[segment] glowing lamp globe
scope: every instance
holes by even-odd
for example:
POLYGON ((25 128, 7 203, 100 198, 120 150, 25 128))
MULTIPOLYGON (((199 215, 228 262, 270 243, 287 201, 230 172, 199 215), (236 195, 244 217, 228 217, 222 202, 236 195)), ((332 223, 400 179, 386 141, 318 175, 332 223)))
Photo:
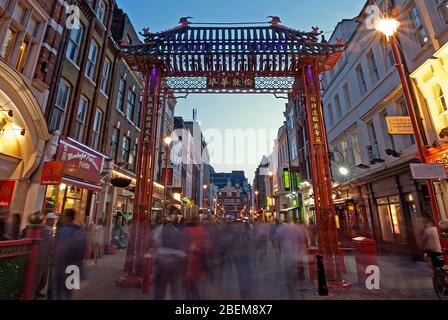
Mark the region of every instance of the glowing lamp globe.
POLYGON ((384 34, 387 38, 389 41, 389 38, 393 36, 397 31, 400 24, 397 20, 393 19, 382 19, 380 20, 379 20, 376 26, 376 29, 384 34))

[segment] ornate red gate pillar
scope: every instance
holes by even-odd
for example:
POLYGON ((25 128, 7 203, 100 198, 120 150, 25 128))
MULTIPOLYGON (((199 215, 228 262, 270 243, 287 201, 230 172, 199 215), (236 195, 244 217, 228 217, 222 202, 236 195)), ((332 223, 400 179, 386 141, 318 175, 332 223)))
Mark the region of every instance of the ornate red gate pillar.
POLYGON ((344 287, 350 285, 342 279, 339 261, 340 256, 338 241, 333 200, 332 195, 331 173, 324 122, 323 121, 322 103, 321 98, 319 76, 315 65, 309 65, 302 70, 302 80, 304 92, 303 101, 306 111, 310 145, 310 159, 313 184, 314 202, 317 222, 319 251, 324 257, 325 270, 327 281, 329 286, 338 287, 344 287))
POLYGON ((132 225, 131 232, 126 254, 125 269, 126 274, 118 279, 117 284, 120 286, 137 286, 141 285, 143 270, 143 258, 149 248, 149 244, 153 198, 153 185, 155 157, 155 152, 158 116, 157 118, 160 102, 160 92, 161 74, 160 69, 154 65, 145 71, 144 78, 145 83, 141 111, 142 115, 140 128, 142 128, 138 145, 138 150, 136 180, 136 188, 134 200, 132 225))

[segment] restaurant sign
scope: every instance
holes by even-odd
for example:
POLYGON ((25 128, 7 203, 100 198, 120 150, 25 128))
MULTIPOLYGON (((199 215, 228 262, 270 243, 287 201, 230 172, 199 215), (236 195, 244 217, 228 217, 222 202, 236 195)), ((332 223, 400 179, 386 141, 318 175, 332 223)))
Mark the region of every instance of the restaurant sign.
POLYGON ((63 176, 64 166, 64 162, 60 161, 51 161, 49 162, 45 162, 43 166, 43 170, 42 171, 40 184, 43 185, 57 185, 61 184, 63 176))
POLYGON ((416 164, 412 164, 410 165, 413 178, 416 179, 447 179, 447 173, 443 164, 439 164, 433 163, 429 164, 417 163, 416 164))
POLYGON ((219 75, 213 75, 207 77, 207 88, 210 89, 255 89, 255 77, 253 76, 231 75, 227 75, 221 74, 219 75))
POLYGON ((412 125, 411 118, 408 116, 387 116, 386 118, 388 129, 389 134, 394 135, 410 135, 414 134, 413 126, 412 125))
POLYGON ((11 204, 12 196, 14 191, 15 185, 15 181, 13 180, 0 180, 0 208, 9 208, 11 204))
POLYGON ((64 174, 73 177, 81 179, 96 184, 100 182, 100 176, 104 157, 100 154, 72 140, 61 138, 60 143, 56 157, 56 160, 64 162, 64 174))

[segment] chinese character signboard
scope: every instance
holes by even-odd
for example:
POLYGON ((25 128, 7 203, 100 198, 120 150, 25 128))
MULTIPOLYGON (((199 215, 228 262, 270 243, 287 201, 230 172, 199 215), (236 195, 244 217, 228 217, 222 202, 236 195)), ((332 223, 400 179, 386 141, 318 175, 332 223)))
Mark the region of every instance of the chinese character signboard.
POLYGON ((44 164, 40 182, 41 185, 57 185, 61 184, 63 176, 64 166, 64 162, 60 161, 53 161, 51 162, 45 162, 44 164))
POLYGON ((388 116, 386 118, 389 134, 394 135, 405 135, 414 134, 414 131, 412 125, 411 118, 408 116, 388 116))
POLYGON ((448 143, 436 148, 432 148, 434 149, 427 150, 426 160, 428 163, 443 164, 445 167, 446 172, 448 173, 448 143))
POLYGON ((12 197, 14 190, 15 185, 15 181, 11 180, 0 180, 0 208, 9 208, 11 204, 12 197))
POLYGON ((319 108, 318 98, 315 96, 311 96, 310 98, 311 112, 311 117, 313 136, 313 140, 315 145, 322 145, 323 141, 323 133, 322 129, 320 113, 318 108, 319 108))
POLYGON ((207 88, 210 89, 255 89, 255 77, 253 76, 225 75, 213 75, 207 77, 207 88))
POLYGON ((74 141, 66 139, 61 139, 57 154, 55 159, 64 163, 64 174, 73 177, 97 184, 100 182, 102 167, 104 157, 100 154, 74 141))

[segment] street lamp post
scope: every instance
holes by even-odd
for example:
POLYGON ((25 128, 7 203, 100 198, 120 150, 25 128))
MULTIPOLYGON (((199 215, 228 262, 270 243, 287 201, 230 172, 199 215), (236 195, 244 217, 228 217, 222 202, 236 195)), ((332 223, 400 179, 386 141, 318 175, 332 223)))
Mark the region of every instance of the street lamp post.
POLYGON ((206 192, 208 187, 207 185, 203 185, 204 192, 203 193, 203 208, 205 211, 206 207, 206 192))
POLYGON ((259 191, 255 191, 256 201, 256 205, 257 215, 259 211, 259 191))
POLYGON ((274 196, 273 187, 273 177, 274 173, 273 172, 269 172, 270 180, 270 192, 271 196, 270 198, 270 202, 269 207, 270 205, 270 210, 272 210, 272 200, 274 196))
MULTIPOLYGON (((396 36, 397 31, 400 24, 396 19, 388 19, 386 18, 379 21, 376 28, 386 36, 387 40, 391 45, 396 64, 397 71, 398 70, 407 107, 411 120, 419 152, 420 159, 422 163, 427 163, 426 158, 426 151, 421 132, 418 122, 414 102, 412 98, 411 91, 401 53, 398 44, 396 36)), ((435 190, 432 182, 429 178, 426 182, 427 184, 430 200, 436 224, 440 223, 440 215, 436 200, 435 190)))
MULTIPOLYGON (((165 170, 164 189, 164 201, 168 200, 167 199, 167 192, 168 176, 168 172, 169 152, 169 147, 172 142, 172 138, 169 136, 168 136, 164 139, 165 149, 165 170)), ((168 208, 164 208, 162 216, 162 221, 164 224, 165 220, 165 210, 168 208)))

